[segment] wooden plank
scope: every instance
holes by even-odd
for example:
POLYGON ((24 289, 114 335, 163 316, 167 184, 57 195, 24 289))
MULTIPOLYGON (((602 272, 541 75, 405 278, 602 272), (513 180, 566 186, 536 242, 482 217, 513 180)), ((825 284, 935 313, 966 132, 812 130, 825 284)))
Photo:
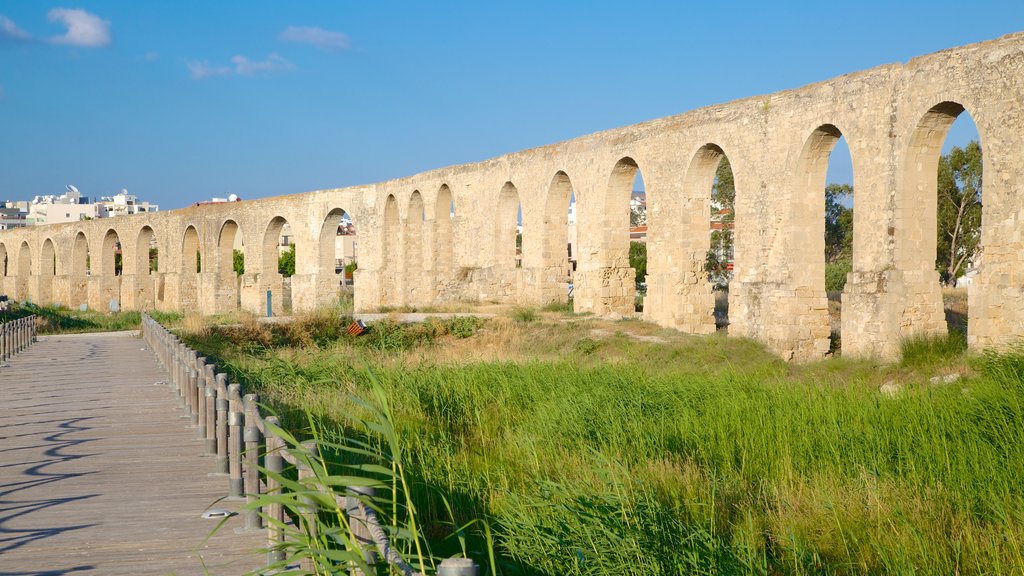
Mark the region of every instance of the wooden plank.
POLYGON ((164 383, 169 379, 143 340, 123 334, 95 334, 87 336, 45 338, 11 360, 0 372, 0 575, 85 573, 112 574, 240 574, 265 564, 265 531, 235 532, 243 526, 242 515, 234 516, 212 539, 205 540, 217 521, 201 519, 202 512, 211 507, 237 510, 242 502, 221 500, 228 492, 228 476, 215 474, 216 459, 204 454, 204 445, 177 407, 176 392, 164 383))

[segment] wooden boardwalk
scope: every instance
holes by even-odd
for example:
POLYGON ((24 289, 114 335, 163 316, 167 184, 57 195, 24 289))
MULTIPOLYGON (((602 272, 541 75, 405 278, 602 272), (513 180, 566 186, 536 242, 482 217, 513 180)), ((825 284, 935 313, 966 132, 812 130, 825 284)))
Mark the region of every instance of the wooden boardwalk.
POLYGON ((200 518, 208 507, 237 509, 239 502, 216 501, 228 492, 227 476, 214 475, 214 458, 202 455, 203 446, 177 406, 177 393, 163 383, 169 378, 143 340, 122 333, 45 337, 0 369, 0 576, 86 574, 203 574, 226 575, 241 574, 265 564, 265 555, 257 550, 265 544, 265 530, 241 531, 242 515, 234 516, 209 542, 204 540, 218 521, 200 518))

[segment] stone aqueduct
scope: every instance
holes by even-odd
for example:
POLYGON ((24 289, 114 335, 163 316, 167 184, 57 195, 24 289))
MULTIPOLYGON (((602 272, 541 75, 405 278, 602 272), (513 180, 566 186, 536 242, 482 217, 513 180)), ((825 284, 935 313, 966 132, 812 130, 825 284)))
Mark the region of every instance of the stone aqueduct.
POLYGON ((1024 33, 957 48, 779 93, 748 98, 465 165, 443 168, 383 183, 131 216, 0 232, 1 291, 19 299, 104 309, 116 297, 125 309, 197 310, 207 314, 236 309, 263 310, 266 290, 279 290, 283 278, 277 273, 278 233, 289 222, 298 248, 291 300, 298 311, 336 299, 339 280, 334 268, 334 235, 343 209, 351 216, 359 232, 359 268, 355 276, 356 311, 466 299, 538 305, 567 298, 566 215, 571 193, 577 198, 578 246, 574 307, 597 314, 632 314, 635 288, 628 260, 628 200, 638 168, 647 188, 649 228, 648 290, 643 315, 650 321, 697 335, 714 332, 713 295, 702 268, 709 242, 709 199, 716 166, 723 152, 731 161, 736 185, 735 276, 730 288, 730 335, 756 338, 786 358, 811 359, 828 351, 830 334, 824 281, 823 192, 830 151, 841 135, 849 142, 856 189, 853 264, 842 301, 842 342, 844 355, 893 357, 905 336, 946 330, 936 259, 936 165, 948 127, 967 109, 979 129, 984 157, 983 261, 969 292, 969 344, 975 348, 1003 346, 1024 336, 1024 33), (236 234, 242 237, 247 272, 238 279, 231 267, 236 234), (518 205, 522 206, 522 265, 516 265, 515 230, 518 205), (159 248, 159 270, 149 272, 148 246, 154 237, 159 248), (114 247, 119 241, 123 256, 123 273, 115 276, 114 247), (189 255, 201 252, 201 272, 189 255))

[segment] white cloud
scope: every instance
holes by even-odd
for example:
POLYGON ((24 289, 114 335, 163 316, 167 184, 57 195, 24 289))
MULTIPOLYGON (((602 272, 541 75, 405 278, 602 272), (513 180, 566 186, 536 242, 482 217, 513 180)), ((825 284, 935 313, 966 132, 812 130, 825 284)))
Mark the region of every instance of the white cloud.
POLYGON ((266 74, 283 72, 292 70, 296 67, 290 62, 275 53, 271 53, 265 61, 253 61, 243 56, 238 55, 232 58, 232 62, 235 66, 235 74, 250 76, 258 74, 266 74))
POLYGON ((31 35, 17 26, 12 20, 4 16, 0 15, 0 41, 26 41, 31 39, 31 35))
POLYGON ((144 61, 149 62, 157 61, 160 57, 160 53, 153 51, 148 51, 140 58, 144 61))
POLYGON ((231 68, 224 66, 212 66, 206 61, 190 61, 185 63, 193 79, 202 79, 206 78, 230 75, 232 72, 231 68))
POLYGON ((86 47, 102 47, 111 43, 110 22, 102 19, 95 15, 80 9, 53 8, 48 14, 48 19, 53 22, 60 22, 66 26, 67 30, 64 35, 52 37, 48 40, 52 43, 86 47))
POLYGON ((295 69, 295 65, 276 53, 272 53, 265 60, 259 61, 253 60, 241 55, 232 56, 231 62, 233 66, 221 65, 212 65, 205 61, 189 61, 185 63, 193 79, 201 79, 213 77, 234 75, 245 76, 265 75, 290 71, 295 69))
POLYGON ((289 26, 282 31, 279 35, 279 39, 284 41, 309 44, 314 46, 319 49, 329 51, 340 51, 347 50, 350 46, 350 37, 343 33, 327 30, 316 27, 305 27, 289 26))

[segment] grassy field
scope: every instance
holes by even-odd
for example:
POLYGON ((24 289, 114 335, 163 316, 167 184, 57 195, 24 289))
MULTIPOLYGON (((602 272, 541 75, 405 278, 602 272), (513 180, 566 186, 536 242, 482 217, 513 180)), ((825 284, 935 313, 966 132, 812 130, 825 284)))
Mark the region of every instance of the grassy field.
MULTIPOLYGON (((136 311, 125 311, 113 313, 90 310, 82 311, 54 305, 42 306, 31 304, 13 304, 10 310, 0 313, 0 322, 32 315, 37 315, 37 332, 42 335, 135 330, 140 328, 140 313, 136 311)), ((171 322, 180 320, 180 315, 173 313, 152 313, 162 321, 171 322)))
POLYGON ((292 325, 268 325, 245 319, 231 327, 216 327, 192 317, 175 324, 197 348, 215 359, 283 416, 285 426, 301 433, 309 411, 330 435, 362 437, 357 423, 367 408, 355 401, 379 381, 394 414, 396 432, 424 540, 441 557, 463 549, 487 565, 487 528, 501 574, 1021 574, 1024 564, 1024 353, 969 357, 959 337, 908 343, 903 362, 888 364, 839 358, 807 365, 784 364, 754 342, 720 337, 689 337, 636 321, 608 322, 562 312, 519 309, 491 320, 458 319, 410 326, 384 322, 363 337, 347 337, 332 310, 297 318, 292 325))

